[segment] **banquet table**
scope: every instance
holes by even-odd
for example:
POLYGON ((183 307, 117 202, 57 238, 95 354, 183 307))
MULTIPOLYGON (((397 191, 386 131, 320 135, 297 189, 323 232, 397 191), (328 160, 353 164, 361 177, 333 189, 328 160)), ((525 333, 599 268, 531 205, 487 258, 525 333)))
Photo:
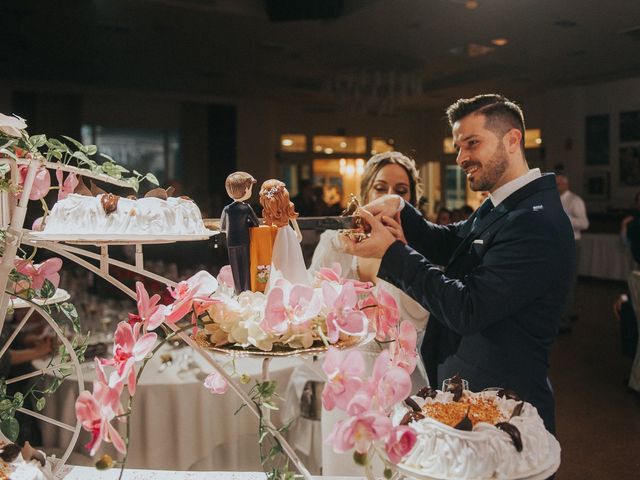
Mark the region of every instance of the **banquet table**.
MULTIPOLYGON (((232 390, 223 395, 212 394, 201 384, 212 368, 188 347, 178 348, 164 346, 149 361, 137 387, 131 418, 131 432, 127 466, 133 468, 151 468, 161 470, 219 470, 252 471, 261 469, 258 445, 258 420, 247 408, 234 415, 242 403, 232 390), (173 360, 170 365, 164 366, 161 360, 162 354, 170 354, 173 360)), ((66 379, 56 393, 48 398, 44 413, 48 416, 72 425, 76 423, 74 406, 78 393, 77 384, 73 376, 66 379)), ((270 378, 278 383, 277 392, 283 396, 295 367, 301 364, 301 360, 293 357, 279 357, 270 361, 270 378)), ((68 431, 46 424, 43 428, 44 449, 66 447, 71 435, 68 431)), ((236 373, 251 375, 252 381, 246 385, 247 391, 260 376, 262 364, 260 358, 235 358, 236 373)), ((96 377, 93 363, 84 363, 85 389, 91 390, 91 383, 96 377)), ((83 446, 89 439, 89 433, 82 431, 74 451, 87 455, 83 446)), ((107 452, 116 458, 112 445, 102 444, 96 458, 107 452)), ((232 368, 229 356, 215 355, 220 364, 227 363, 228 371, 232 368)), ((277 426, 281 424, 280 411, 274 411, 271 418, 277 426)), ((124 434, 125 426, 123 422, 118 427, 124 434)))
POLYGON ((626 281, 630 273, 634 268, 635 263, 629 247, 624 244, 619 234, 601 233, 583 233, 581 241, 581 251, 578 266, 577 265, 579 275, 612 280, 626 281))

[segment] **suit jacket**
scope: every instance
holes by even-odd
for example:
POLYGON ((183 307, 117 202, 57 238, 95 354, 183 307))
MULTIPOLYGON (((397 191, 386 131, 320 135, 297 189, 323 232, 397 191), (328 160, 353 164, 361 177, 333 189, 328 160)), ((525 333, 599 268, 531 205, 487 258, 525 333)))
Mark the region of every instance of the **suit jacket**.
POLYGON ((249 227, 259 226, 259 221, 251 206, 243 202, 235 201, 223 208, 221 219, 221 230, 226 233, 228 247, 243 246, 249 246, 250 241, 249 236, 249 227))
POLYGON ((559 320, 566 302, 575 263, 575 245, 571 225, 562 207, 553 174, 547 174, 520 188, 473 226, 476 213, 466 221, 447 226, 439 226, 424 220, 418 211, 407 205, 401 213, 403 229, 410 246, 396 241, 384 254, 378 276, 402 289, 429 310, 432 315, 420 350, 432 383, 436 385, 457 373, 468 380, 470 389, 476 391, 491 387, 514 389, 520 397, 536 406, 548 430, 554 431, 554 407, 552 390, 547 378, 550 350, 559 328, 559 320), (444 272, 435 265, 446 265, 444 272))

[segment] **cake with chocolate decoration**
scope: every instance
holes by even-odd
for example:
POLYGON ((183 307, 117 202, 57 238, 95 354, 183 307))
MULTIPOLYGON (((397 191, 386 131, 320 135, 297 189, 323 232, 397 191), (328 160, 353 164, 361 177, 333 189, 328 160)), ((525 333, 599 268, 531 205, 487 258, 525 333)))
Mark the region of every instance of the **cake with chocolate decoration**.
POLYGON ((47 461, 46 457, 43 452, 32 448, 27 441, 23 447, 10 442, 2 435, 0 435, 0 480, 52 480, 53 476, 51 466, 47 461))
POLYGON ((407 425, 414 430, 418 439, 411 452, 403 458, 398 467, 407 472, 414 473, 417 478, 421 476, 437 479, 524 479, 550 476, 558 467, 560 460, 560 446, 554 437, 548 433, 535 407, 519 399, 515 393, 507 390, 496 390, 474 393, 464 389, 460 378, 454 377, 449 383, 445 391, 424 388, 395 407, 392 416, 393 425, 407 425))
POLYGON ((65 234, 86 234, 90 235, 105 234, 130 235, 208 235, 212 234, 204 225, 200 211, 195 202, 187 197, 172 197, 173 188, 166 189, 156 188, 147 193, 144 198, 122 197, 104 191, 91 182, 91 190, 81 180, 75 191, 55 204, 45 221, 44 233, 56 235, 65 234))

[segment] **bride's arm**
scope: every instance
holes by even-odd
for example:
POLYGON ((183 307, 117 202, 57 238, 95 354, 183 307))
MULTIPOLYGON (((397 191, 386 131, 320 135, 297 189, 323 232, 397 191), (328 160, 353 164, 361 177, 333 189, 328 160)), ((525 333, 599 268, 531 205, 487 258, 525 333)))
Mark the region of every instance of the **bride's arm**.
POLYGON ((291 222, 295 231, 298 242, 301 242, 303 237, 298 224, 295 218, 293 218, 289 220, 291 221, 291 222))

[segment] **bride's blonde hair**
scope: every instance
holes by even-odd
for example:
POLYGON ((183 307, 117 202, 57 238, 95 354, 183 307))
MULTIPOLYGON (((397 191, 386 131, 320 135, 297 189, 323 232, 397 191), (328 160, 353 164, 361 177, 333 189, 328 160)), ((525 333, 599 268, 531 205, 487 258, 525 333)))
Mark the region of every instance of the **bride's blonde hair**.
POLYGON ((272 179, 264 182, 259 193, 259 202, 263 209, 262 214, 266 225, 273 225, 277 227, 283 227, 288 225, 290 219, 296 218, 299 214, 295 210, 294 204, 290 200, 289 193, 284 183, 276 179, 272 179))

